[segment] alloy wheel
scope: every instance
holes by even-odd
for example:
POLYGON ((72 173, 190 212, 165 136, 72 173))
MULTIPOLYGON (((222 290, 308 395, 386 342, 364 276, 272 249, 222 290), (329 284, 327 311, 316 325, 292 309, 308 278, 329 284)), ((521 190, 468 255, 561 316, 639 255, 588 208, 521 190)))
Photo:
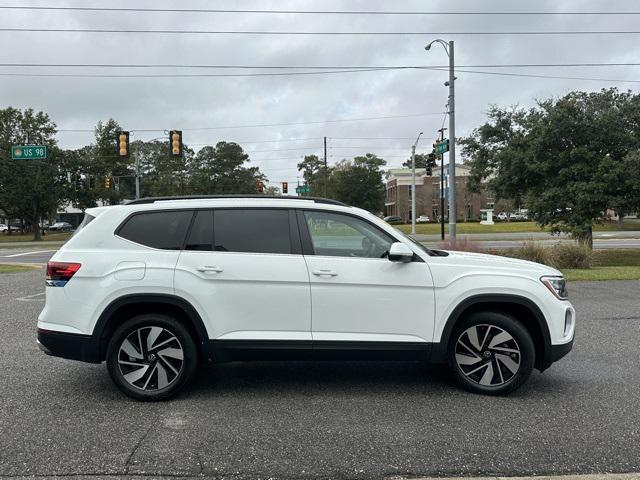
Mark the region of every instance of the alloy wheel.
POLYGON ((140 390, 149 391, 164 389, 173 383, 179 376, 184 364, 184 353, 182 345, 176 336, 167 329, 156 326, 145 326, 135 330, 122 341, 118 353, 118 363, 120 372, 127 383, 140 390))
POLYGON ((497 387, 503 385, 513 378, 519 370, 521 361, 521 353, 518 344, 512 335, 503 329, 494 325, 486 324, 480 324, 468 328, 461 333, 457 340, 455 351, 455 360, 460 371, 470 380, 480 385, 488 387, 497 387))

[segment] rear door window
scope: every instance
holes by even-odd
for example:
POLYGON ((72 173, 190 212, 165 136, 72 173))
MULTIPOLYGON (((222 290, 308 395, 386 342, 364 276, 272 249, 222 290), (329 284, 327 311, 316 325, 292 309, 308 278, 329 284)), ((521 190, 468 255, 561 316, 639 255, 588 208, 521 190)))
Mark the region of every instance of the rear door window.
POLYGON ((187 210, 180 211, 163 211, 139 213, 132 216, 119 228, 116 234, 121 237, 139 244, 159 249, 170 250, 178 250, 182 249, 187 231, 193 215, 193 211, 187 210))
POLYGON ((222 209, 214 211, 214 247, 216 251, 263 253, 288 254, 292 253, 289 217, 289 211, 285 209, 222 209))
POLYGON ((185 247, 186 250, 199 251, 209 251, 213 250, 213 210, 200 210, 202 211, 197 211, 185 247))

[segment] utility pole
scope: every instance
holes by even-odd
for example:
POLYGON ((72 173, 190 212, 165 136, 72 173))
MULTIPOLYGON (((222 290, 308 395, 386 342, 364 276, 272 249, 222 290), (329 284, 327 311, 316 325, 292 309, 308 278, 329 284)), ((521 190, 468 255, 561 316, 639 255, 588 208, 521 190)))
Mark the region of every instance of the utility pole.
POLYGON ((324 196, 326 199, 327 195, 328 178, 327 159, 327 138, 328 137, 324 136, 324 187, 324 196))
POLYGON ((411 226, 412 224, 411 234, 414 235, 416 234, 416 187, 415 164, 415 153, 418 142, 423 132, 420 132, 415 142, 412 146, 412 180, 411 203, 411 226))
POLYGON ((454 41, 449 41, 449 80, 448 84, 449 88, 449 143, 450 147, 449 154, 449 209, 449 236, 451 241, 455 242, 456 238, 456 221, 457 217, 455 188, 456 184, 455 167, 456 158, 455 157, 455 77, 454 70, 455 66, 454 55, 454 41))
MULTIPOLYGON (((443 162, 444 154, 440 154, 440 161, 441 165, 440 174, 440 210, 441 238, 444 242, 445 236, 445 229, 444 210, 445 206, 444 195, 444 169, 443 162)), ((440 132, 440 140, 442 141, 444 138, 444 132, 447 128, 442 128, 437 131, 440 132)))

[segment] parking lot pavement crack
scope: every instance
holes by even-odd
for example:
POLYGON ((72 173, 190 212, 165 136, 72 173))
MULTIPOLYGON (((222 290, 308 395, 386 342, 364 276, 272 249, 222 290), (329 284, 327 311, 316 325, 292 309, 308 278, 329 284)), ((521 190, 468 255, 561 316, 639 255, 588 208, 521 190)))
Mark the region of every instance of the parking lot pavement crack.
POLYGON ((154 426, 154 423, 151 424, 133 448, 126 460, 125 465, 125 470, 126 474, 129 474, 129 469, 131 465, 131 461, 132 461, 137 451, 142 445, 150 433, 154 426))

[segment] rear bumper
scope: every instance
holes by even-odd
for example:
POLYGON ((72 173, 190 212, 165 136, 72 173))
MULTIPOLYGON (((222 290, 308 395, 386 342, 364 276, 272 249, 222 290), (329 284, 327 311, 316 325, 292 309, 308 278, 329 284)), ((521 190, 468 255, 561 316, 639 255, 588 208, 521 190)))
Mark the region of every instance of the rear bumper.
POLYGON ((48 355, 92 363, 100 363, 97 345, 93 337, 89 335, 76 334, 37 329, 37 340, 39 348, 48 355))

